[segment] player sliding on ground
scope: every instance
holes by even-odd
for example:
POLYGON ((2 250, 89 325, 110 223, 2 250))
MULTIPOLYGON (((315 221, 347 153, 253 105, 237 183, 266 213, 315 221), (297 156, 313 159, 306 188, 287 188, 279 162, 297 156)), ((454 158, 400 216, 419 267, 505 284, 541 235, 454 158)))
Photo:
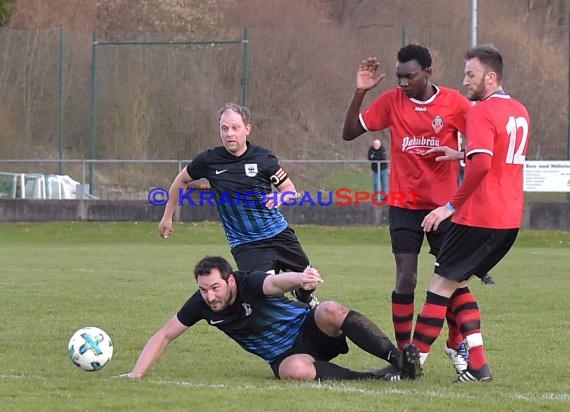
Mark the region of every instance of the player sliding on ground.
POLYGON ((195 266, 194 275, 199 288, 166 324, 149 339, 133 369, 121 377, 140 378, 149 370, 169 344, 198 321, 203 320, 222 331, 247 351, 259 356, 267 362, 278 379, 306 380, 356 380, 377 378, 375 371, 361 372, 348 369, 330 362, 334 357, 348 352, 346 337, 363 350, 388 362, 401 372, 401 376, 406 379, 417 379, 421 374, 418 348, 410 344, 401 352, 377 326, 364 316, 333 301, 325 301, 313 309, 302 303, 288 299, 283 294, 300 287, 310 291, 323 282, 318 270, 309 267, 302 272, 289 272, 276 275, 261 271, 242 272, 233 270, 228 262, 222 257, 205 257, 195 266))

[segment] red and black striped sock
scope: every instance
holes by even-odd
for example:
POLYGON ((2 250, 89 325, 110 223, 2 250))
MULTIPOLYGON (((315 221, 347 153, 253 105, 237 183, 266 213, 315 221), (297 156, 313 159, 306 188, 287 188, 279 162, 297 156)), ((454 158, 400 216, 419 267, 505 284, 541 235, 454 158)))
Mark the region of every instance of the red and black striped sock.
POLYGON ((406 344, 410 343, 413 326, 413 319, 415 307, 414 306, 414 294, 400 294, 393 290, 392 297, 392 314, 395 336, 398 349, 402 351, 406 344))
POLYGON ((464 339, 464 337, 457 322, 456 315, 457 308, 462 304, 463 300, 462 295, 467 292, 469 292, 469 288, 458 288, 451 297, 449 303, 446 315, 447 322, 449 331, 446 346, 455 350, 459 349, 459 346, 464 339))
POLYGON ((468 288, 462 288, 463 292, 456 298, 457 304, 454 308, 457 323, 460 328, 461 332, 465 337, 469 351, 469 367, 476 370, 481 368, 487 364, 486 356, 484 351, 483 340, 481 332, 481 314, 477 302, 475 298, 468 288))
POLYGON ((421 353, 425 354, 429 353, 434 342, 441 332, 445 319, 449 298, 428 291, 426 295, 426 300, 422 309, 417 318, 412 343, 417 346, 421 353))

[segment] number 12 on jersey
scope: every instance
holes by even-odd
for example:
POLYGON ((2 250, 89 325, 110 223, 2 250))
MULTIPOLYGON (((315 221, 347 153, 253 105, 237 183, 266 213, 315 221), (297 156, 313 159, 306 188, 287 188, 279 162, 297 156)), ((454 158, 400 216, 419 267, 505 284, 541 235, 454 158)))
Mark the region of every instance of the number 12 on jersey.
POLYGON ((518 117, 510 116, 506 128, 509 138, 509 144, 507 152, 506 161, 507 164, 524 164, 525 159, 525 155, 523 152, 525 148, 528 135, 528 123, 526 117, 518 117), (521 140, 517 148, 517 133, 520 128, 521 130, 521 140))

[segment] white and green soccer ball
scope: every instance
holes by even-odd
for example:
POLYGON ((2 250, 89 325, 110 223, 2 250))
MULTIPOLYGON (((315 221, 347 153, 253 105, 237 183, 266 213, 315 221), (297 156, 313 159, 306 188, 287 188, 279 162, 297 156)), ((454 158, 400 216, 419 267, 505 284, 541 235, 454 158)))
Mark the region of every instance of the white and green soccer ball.
POLYGON ((100 328, 94 327, 85 327, 76 331, 71 338, 68 345, 68 357, 76 366, 85 371, 99 371, 111 360, 113 353, 113 344, 108 334, 100 328))

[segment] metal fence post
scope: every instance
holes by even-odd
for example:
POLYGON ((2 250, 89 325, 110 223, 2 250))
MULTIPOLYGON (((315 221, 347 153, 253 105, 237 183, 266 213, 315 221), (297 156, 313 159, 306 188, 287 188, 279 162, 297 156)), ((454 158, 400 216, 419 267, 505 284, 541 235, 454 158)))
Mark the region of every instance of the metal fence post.
MULTIPOLYGON (((96 34, 96 28, 93 29, 92 48, 91 75, 91 91, 90 89, 91 97, 90 130, 89 155, 90 160, 96 158, 96 118, 96 49, 97 45, 96 34)), ((93 193, 93 162, 90 162, 89 167, 89 180, 90 194, 93 193)))
POLYGON ((248 75, 249 77, 248 68, 248 59, 249 49, 248 32, 248 28, 245 28, 242 42, 243 44, 243 59, 242 63, 243 67, 242 82, 242 103, 241 101, 242 106, 247 106, 248 96, 248 80, 249 82, 248 75))
MULTIPOLYGON (((567 47, 568 58, 567 73, 567 133, 567 159, 570 160, 570 15, 567 14, 566 22, 566 26, 568 38, 567 47)), ((567 201, 570 201, 570 191, 567 195, 567 201)))
POLYGON ((58 174, 62 175, 64 171, 63 165, 65 164, 61 161, 65 158, 64 153, 64 84, 64 27, 61 23, 59 32, 60 36, 59 55, 59 158, 60 160, 58 170, 58 174))

